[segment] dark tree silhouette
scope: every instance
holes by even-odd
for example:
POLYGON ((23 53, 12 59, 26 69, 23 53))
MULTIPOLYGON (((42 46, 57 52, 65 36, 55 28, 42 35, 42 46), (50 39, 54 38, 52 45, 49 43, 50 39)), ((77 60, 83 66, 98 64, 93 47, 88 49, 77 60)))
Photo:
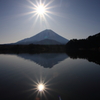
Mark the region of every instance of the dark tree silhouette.
POLYGON ((69 50, 67 49, 72 50, 100 50, 100 33, 97 34, 92 36, 87 37, 89 38, 83 39, 78 39, 80 40, 74 39, 70 40, 66 45, 66 49, 69 50))

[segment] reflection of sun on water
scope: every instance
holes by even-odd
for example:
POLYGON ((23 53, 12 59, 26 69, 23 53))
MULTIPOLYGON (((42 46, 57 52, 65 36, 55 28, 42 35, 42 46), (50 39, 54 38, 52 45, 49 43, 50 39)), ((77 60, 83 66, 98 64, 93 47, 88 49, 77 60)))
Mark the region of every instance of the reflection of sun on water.
POLYGON ((39 91, 44 91, 45 89, 45 85, 43 84, 38 84, 38 87, 37 87, 39 91))
POLYGON ((32 81, 32 85, 31 83, 32 88, 28 90, 24 91, 27 92, 31 91, 31 94, 28 96, 29 98, 33 96, 34 95, 35 96, 35 100, 40 100, 41 98, 45 98, 45 100, 48 100, 48 95, 52 97, 53 97, 50 92, 51 91, 56 91, 54 89, 50 88, 50 83, 49 83, 53 78, 48 79, 50 80, 43 78, 41 75, 39 79, 38 78, 35 80, 31 79, 33 78, 28 77, 28 79, 32 81))
POLYGON ((49 83, 44 81, 46 80, 42 79, 39 79, 41 80, 33 81, 34 86, 33 84, 34 89, 33 87, 32 91, 33 89, 33 94, 36 93, 37 95, 35 96, 43 97, 41 96, 46 97, 46 92, 47 94, 49 89, 47 84, 49 83))

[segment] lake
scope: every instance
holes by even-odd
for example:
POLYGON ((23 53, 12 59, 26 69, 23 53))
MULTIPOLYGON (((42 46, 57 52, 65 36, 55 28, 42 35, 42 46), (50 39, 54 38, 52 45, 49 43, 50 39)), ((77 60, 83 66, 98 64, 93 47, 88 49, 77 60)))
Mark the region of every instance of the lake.
POLYGON ((91 61, 90 63, 87 59, 79 59, 81 58, 74 59, 70 58, 66 53, 43 53, 41 54, 0 54, 0 100, 47 100, 92 100, 100 100, 100 65, 91 61), (37 88, 37 84, 38 84, 41 83, 45 84, 45 88, 44 91, 38 91, 37 88))

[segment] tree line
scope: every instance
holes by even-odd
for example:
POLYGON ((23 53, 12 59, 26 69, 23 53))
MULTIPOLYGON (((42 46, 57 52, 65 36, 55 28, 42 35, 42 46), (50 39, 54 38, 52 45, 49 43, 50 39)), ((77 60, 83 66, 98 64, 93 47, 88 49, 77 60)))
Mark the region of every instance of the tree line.
POLYGON ((66 45, 66 49, 69 50, 73 50, 71 51, 76 50, 93 50, 94 51, 99 50, 100 52, 100 31, 99 33, 92 36, 87 37, 89 38, 83 39, 78 39, 80 40, 74 39, 70 40, 66 45))

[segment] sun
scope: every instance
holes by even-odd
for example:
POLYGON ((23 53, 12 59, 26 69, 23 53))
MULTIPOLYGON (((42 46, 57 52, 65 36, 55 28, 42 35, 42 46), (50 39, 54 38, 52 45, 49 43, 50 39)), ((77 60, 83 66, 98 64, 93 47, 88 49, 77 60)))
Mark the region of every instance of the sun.
POLYGON ((31 19, 35 17, 35 20, 32 20, 35 22, 33 23, 35 26, 36 22, 40 21, 40 25, 44 26, 46 26, 44 27, 49 26, 49 24, 47 20, 47 18, 51 19, 54 23, 55 22, 53 18, 52 19, 51 15, 56 15, 56 13, 52 12, 53 10, 51 9, 55 8, 55 6, 52 6, 52 2, 53 4, 54 0, 50 0, 48 3, 46 0, 32 0, 34 1, 30 0, 26 0, 31 4, 31 6, 27 6, 32 10, 29 12, 25 14, 29 15, 27 14, 32 14, 32 17, 29 18, 31 19))
POLYGON ((38 15, 42 15, 46 13, 46 9, 44 5, 42 3, 40 6, 39 4, 36 8, 36 12, 38 15))
POLYGON ((45 20, 45 16, 48 15, 49 11, 48 12, 49 7, 48 9, 48 4, 47 4, 41 0, 37 0, 36 4, 35 5, 32 1, 31 3, 33 6, 33 11, 34 17, 36 15, 38 17, 44 17, 45 20))

